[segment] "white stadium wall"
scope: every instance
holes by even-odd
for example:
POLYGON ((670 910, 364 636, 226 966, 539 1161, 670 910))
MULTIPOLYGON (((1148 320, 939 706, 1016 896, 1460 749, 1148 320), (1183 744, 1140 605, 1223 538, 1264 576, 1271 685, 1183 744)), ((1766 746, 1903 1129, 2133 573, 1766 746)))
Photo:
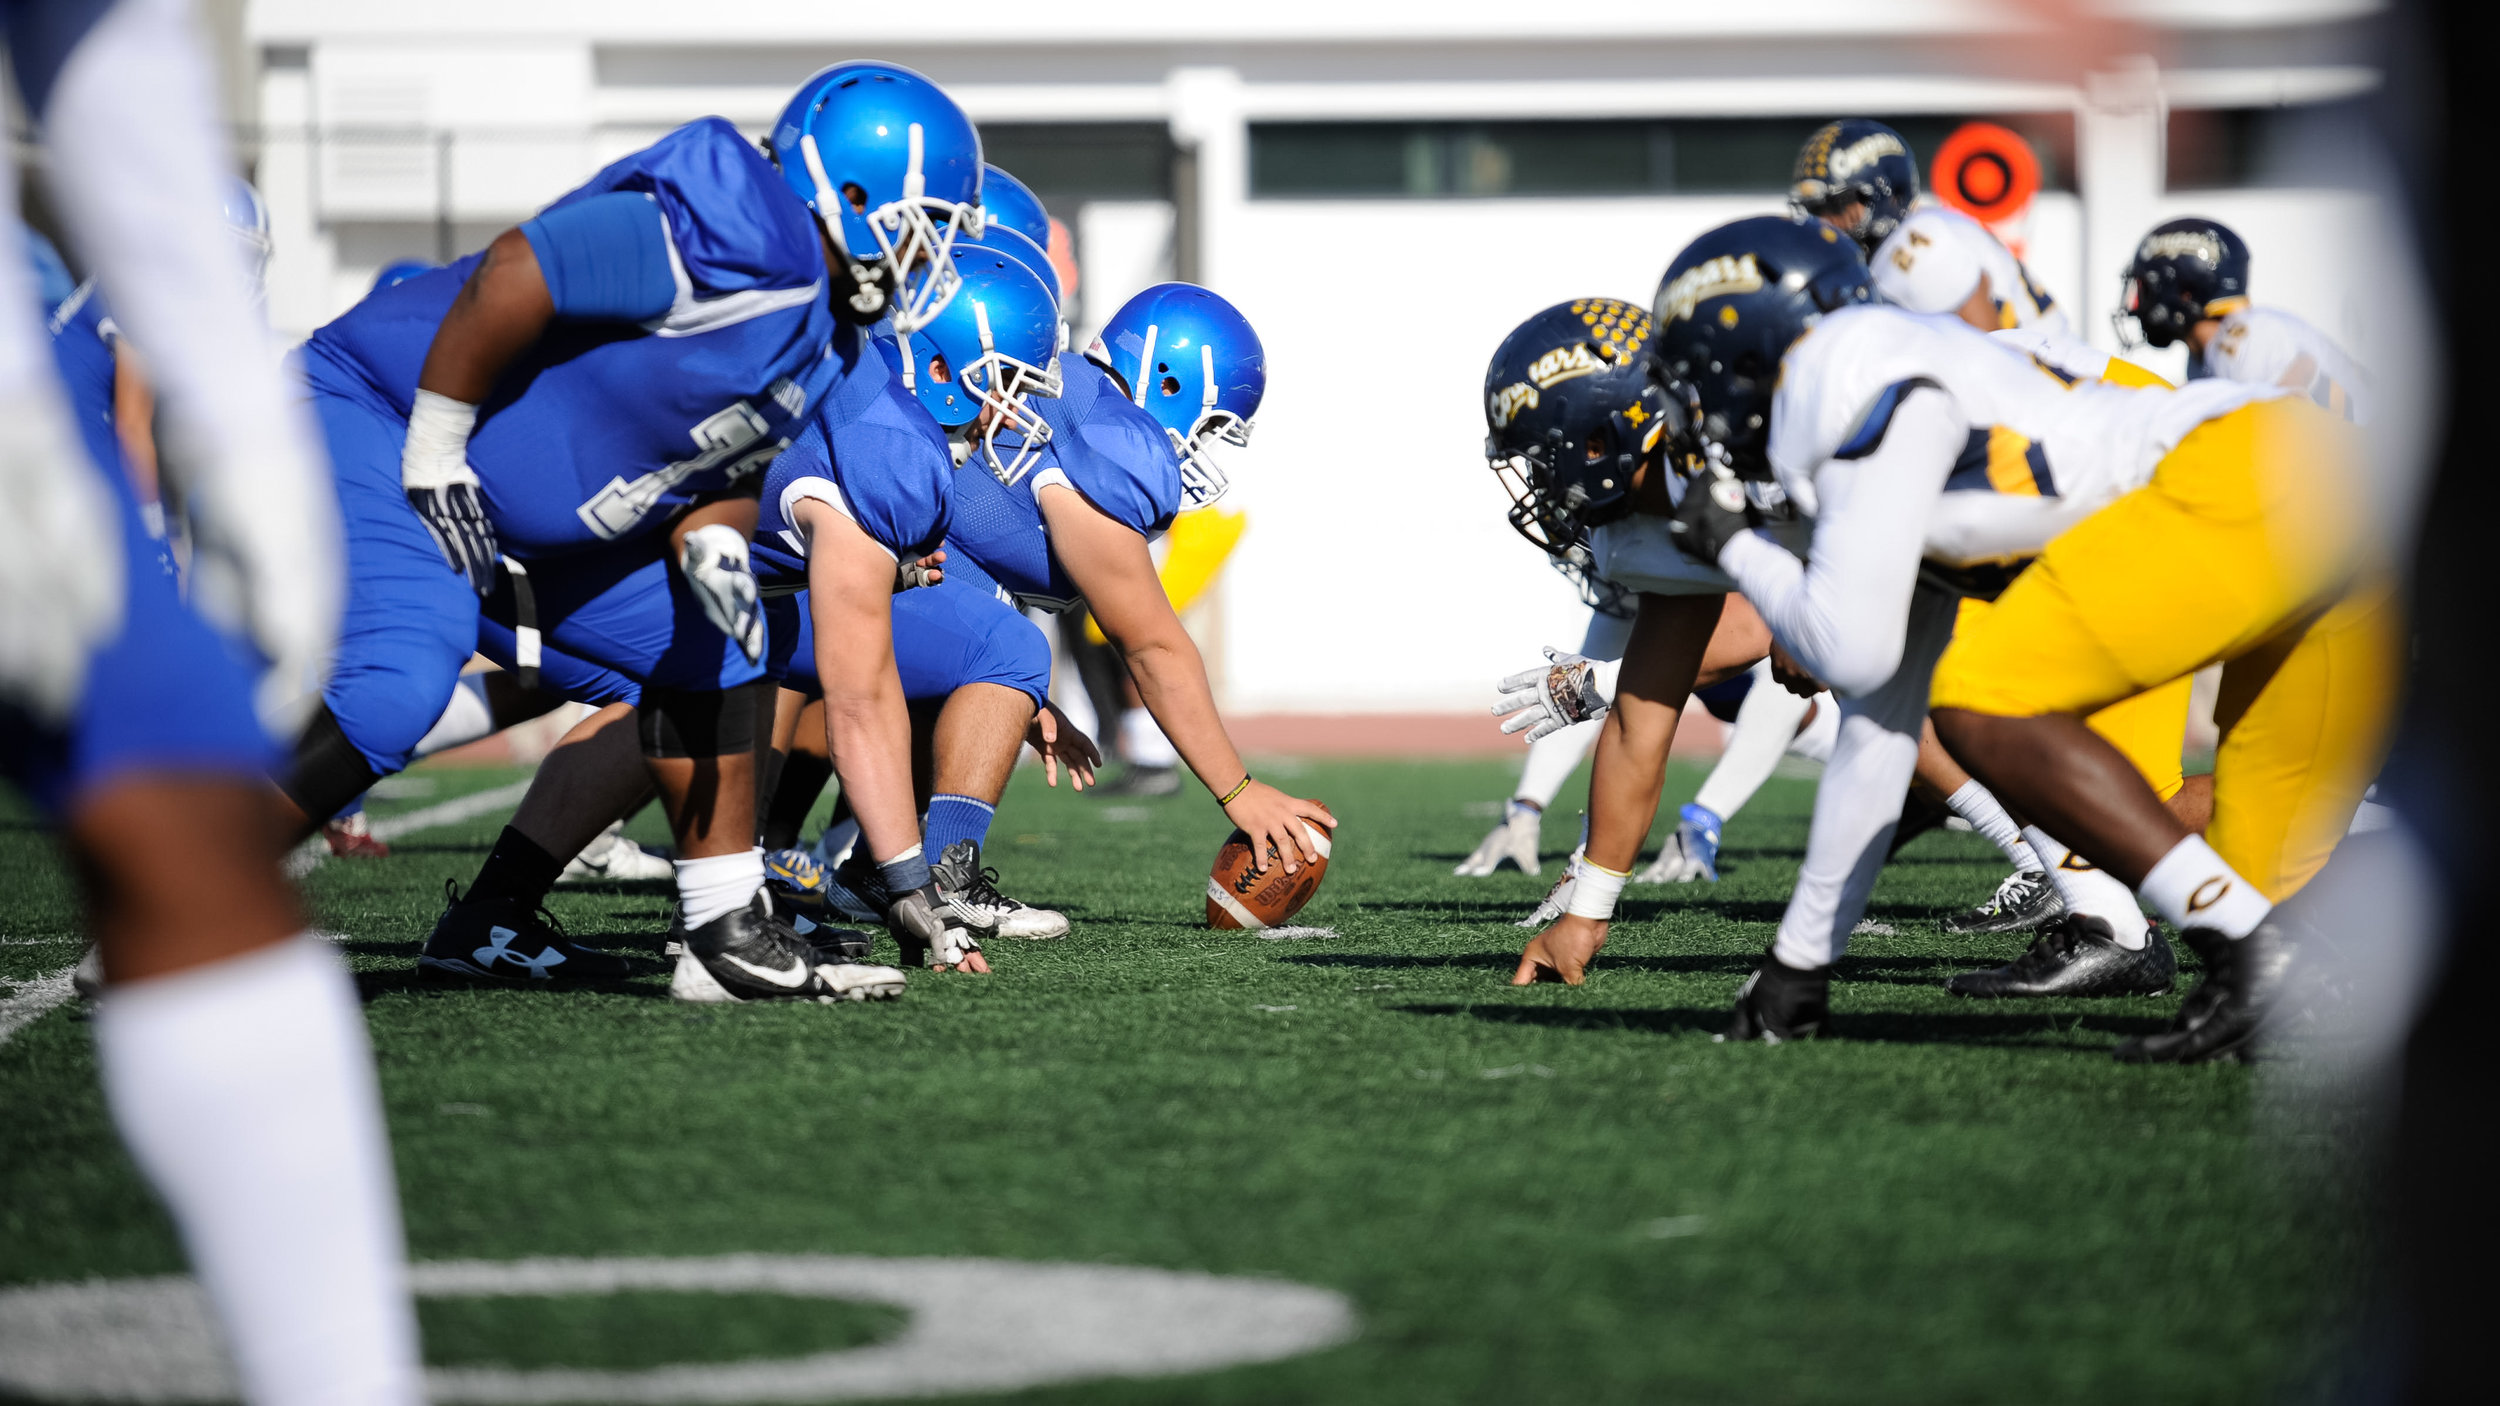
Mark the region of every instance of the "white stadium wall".
POLYGON ((386 261, 473 249, 613 156, 708 111, 760 132, 800 73, 831 57, 888 53, 932 73, 984 123, 1116 122, 1160 124, 1197 162, 1199 202, 1181 221, 1168 201, 1086 202, 1077 215, 1089 319, 1174 268, 1176 227, 1195 230, 1205 278, 1248 312, 1268 343, 1271 391, 1251 448, 1234 454, 1234 497, 1251 526, 1218 587, 1215 672, 1230 708, 1258 712, 1452 712, 1483 707, 1491 679, 1534 661, 1539 644, 1576 645, 1585 616, 1568 587, 1503 521, 1504 498, 1483 465, 1479 377, 1499 336, 1539 306, 1593 293, 1646 303, 1669 256, 1712 223, 1779 207, 1775 196, 1268 200, 1248 194, 1248 124, 1255 119, 1430 120, 2021 112, 2074 116, 2076 191, 2043 195, 2026 232, 2034 272, 2097 342, 2131 241, 2156 219, 2196 211, 2232 222, 2255 248, 2257 297, 2309 317, 2370 357, 2369 250, 2385 246, 2371 202, 2348 192, 2244 188, 2163 194, 2163 106, 2249 107, 2349 96, 2375 81, 2367 72, 2304 62, 2299 38, 2336 8, 2295 0, 2183 0, 2162 15, 2187 65, 2077 89, 1975 76, 1936 36, 1984 31, 1983 10, 1940 0, 1890 6, 1871 34, 1863 4, 1763 3, 1739 16, 1611 0, 1573 9, 1569 32, 1516 43, 1513 8, 1455 2, 1428 43, 1400 42, 1387 19, 1300 0, 1222 15, 1149 7, 1073 8, 1043 53, 964 21, 742 0, 692 10, 654 3, 392 6, 358 0, 262 0, 248 21, 261 54, 259 167, 278 228, 270 307, 281 329, 299 336, 352 303, 386 261))

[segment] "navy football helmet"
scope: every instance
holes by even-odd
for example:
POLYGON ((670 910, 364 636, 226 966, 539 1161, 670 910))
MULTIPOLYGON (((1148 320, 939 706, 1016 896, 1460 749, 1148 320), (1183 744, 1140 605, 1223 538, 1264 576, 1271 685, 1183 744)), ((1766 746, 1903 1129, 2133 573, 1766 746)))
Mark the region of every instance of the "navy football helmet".
POLYGON ((1792 175, 1791 198, 1798 210, 1818 217, 1840 215, 1851 203, 1862 205, 1862 211, 1845 230, 1869 254, 1890 234, 1921 193, 1916 162, 1906 141, 1892 127, 1867 119, 1843 119, 1820 127, 1801 149, 1792 175))
POLYGON ((1484 379, 1488 463, 1513 502, 1507 517, 1516 530, 1573 572, 1591 574, 1588 531, 1630 512, 1633 474, 1644 454, 1671 439, 1681 423, 1673 405, 1646 373, 1645 354, 1653 336, 1652 319, 1634 304, 1607 298, 1584 298, 1546 308, 1516 327, 1496 349, 1484 379))
POLYGON ((1767 455, 1768 419, 1782 358, 1793 343, 1827 312, 1873 300, 1870 274, 1858 247, 1828 224, 1801 216, 1758 216, 1727 224, 1698 237, 1670 264, 1652 309, 1656 332, 1650 343, 1650 372, 1685 413, 1679 455, 1724 465, 1743 478, 1766 482, 1772 478, 1767 455))
POLYGON ((2215 220, 2193 217, 2164 222, 2144 237, 2124 275, 2121 296, 2111 318, 2122 345, 2163 348, 2188 339, 2190 329, 2199 321, 2221 317, 2248 302, 2250 252, 2238 234, 2215 220))

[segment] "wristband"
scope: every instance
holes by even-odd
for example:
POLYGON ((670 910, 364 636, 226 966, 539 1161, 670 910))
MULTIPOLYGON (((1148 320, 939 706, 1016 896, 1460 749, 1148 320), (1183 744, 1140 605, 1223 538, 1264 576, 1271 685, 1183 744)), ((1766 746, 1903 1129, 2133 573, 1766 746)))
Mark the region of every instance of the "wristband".
POLYGON ((406 488, 438 488, 450 483, 475 481, 466 464, 466 451, 479 414, 479 406, 421 389, 414 393, 403 450, 402 481, 406 488))
POLYGON ((931 872, 920 845, 916 844, 901 853, 878 864, 879 876, 889 894, 898 897, 924 888, 932 882, 931 872))
POLYGON ((1235 799, 1244 792, 1254 779, 1251 775, 1245 773, 1244 777, 1230 790, 1217 798, 1219 807, 1227 806, 1235 799))
POLYGON ((1630 876, 1630 871, 1614 871, 1597 864, 1583 855, 1575 861, 1571 896, 1565 906, 1565 913, 1610 922, 1622 890, 1630 876))

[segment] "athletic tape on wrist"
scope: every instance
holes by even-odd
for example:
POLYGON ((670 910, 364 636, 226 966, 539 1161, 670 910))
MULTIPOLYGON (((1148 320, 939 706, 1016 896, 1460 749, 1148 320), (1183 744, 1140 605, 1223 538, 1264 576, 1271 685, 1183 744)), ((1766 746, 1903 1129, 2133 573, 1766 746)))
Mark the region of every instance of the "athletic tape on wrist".
POLYGON ((479 406, 421 389, 414 394, 403 451, 403 484, 410 487, 434 487, 466 477, 466 451, 479 414, 479 406))
POLYGON ((1630 876, 1630 871, 1613 871, 1582 856, 1575 863, 1572 893, 1565 906, 1565 913, 1604 921, 1611 920, 1621 892, 1630 876))

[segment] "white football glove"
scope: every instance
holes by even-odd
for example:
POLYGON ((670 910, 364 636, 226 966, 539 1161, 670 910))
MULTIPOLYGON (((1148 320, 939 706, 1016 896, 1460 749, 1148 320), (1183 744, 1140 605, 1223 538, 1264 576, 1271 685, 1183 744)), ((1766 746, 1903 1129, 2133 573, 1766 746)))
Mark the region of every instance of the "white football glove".
POLYGON ((1572 653, 1546 647, 1549 665, 1509 675, 1500 682, 1501 695, 1490 711, 1506 716, 1501 729, 1506 734, 1526 731, 1525 742, 1532 743, 1567 726, 1602 716, 1610 710, 1613 668, 1572 653))
POLYGON ((686 534, 679 566, 712 623, 737 644, 750 662, 760 661, 765 645, 765 625, 758 605, 759 593, 751 563, 748 540, 729 525, 715 523, 686 534))
POLYGON ((1504 817, 1465 860, 1454 868, 1454 875, 1471 877, 1490 876, 1507 862, 1533 878, 1541 873, 1541 864, 1538 852, 1542 814, 1524 805, 1513 803, 1504 817))
POLYGON ((1529 915, 1515 923, 1518 928, 1540 930, 1549 926, 1563 915, 1573 895, 1578 862, 1584 852, 1576 847, 1566 860, 1561 877, 1529 915))
POLYGON ((420 389, 415 394, 403 453, 402 488, 452 570, 465 576, 481 599, 493 593, 500 553, 493 530, 485 514, 479 478, 466 462, 467 448, 479 407, 420 389))
POLYGON ((1689 848, 1684 827, 1679 827, 1678 831, 1671 835, 1654 861, 1633 876, 1630 882, 1636 884, 1690 883, 1699 880, 1717 881, 1715 876, 1689 848))
POLYGON ((82 695, 91 651, 122 619, 124 607, 124 548, 112 495, 84 461, 85 452, 57 395, 46 384, 0 404, 0 497, 9 507, 0 517, 0 696, 55 726, 67 721, 82 695))

